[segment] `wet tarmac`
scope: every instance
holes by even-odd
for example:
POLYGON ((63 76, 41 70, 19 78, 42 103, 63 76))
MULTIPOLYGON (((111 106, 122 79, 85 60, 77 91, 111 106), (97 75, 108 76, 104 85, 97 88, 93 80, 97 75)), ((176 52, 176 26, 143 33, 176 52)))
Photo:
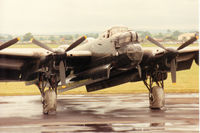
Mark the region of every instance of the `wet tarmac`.
POLYGON ((7 132, 20 133, 25 132, 32 133, 50 133, 73 132, 134 132, 141 133, 149 132, 176 133, 174 132, 188 133, 199 132, 199 103, 198 94, 166 94, 166 107, 162 110, 150 110, 148 107, 148 94, 124 94, 122 95, 62 95, 58 96, 58 103, 57 114, 45 115, 42 114, 41 96, 6 96, 0 97, 0 132, 7 133, 7 132))

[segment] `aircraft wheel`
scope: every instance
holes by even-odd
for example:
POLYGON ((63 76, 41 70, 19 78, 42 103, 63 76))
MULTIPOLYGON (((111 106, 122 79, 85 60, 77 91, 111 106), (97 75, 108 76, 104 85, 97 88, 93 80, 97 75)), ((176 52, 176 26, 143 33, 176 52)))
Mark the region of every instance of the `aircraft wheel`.
POLYGON ((57 100, 56 102, 57 96, 54 90, 48 90, 46 91, 45 92, 43 100, 43 113, 45 114, 49 114, 51 112, 56 112, 57 104, 57 100))
POLYGON ((44 98, 45 97, 41 96, 41 101, 42 105, 44 102, 44 98))
POLYGON ((152 93, 149 93, 149 100, 150 108, 153 109, 162 109, 160 108, 164 107, 165 103, 165 100, 164 89, 158 86, 154 86, 152 89, 152 93))

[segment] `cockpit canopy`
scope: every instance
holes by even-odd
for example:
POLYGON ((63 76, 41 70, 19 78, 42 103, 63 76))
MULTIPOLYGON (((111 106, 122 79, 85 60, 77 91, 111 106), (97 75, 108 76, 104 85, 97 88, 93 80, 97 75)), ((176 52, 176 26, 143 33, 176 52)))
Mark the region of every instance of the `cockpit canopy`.
POLYGON ((108 38, 116 34, 131 31, 127 28, 129 27, 121 26, 116 26, 114 27, 113 27, 104 32, 100 35, 100 38, 108 38))
POLYGON ((111 38, 119 45, 127 43, 133 42, 137 43, 138 41, 138 37, 137 33, 131 30, 127 27, 121 26, 117 26, 113 27, 102 33, 102 34, 98 37, 103 39, 107 38, 111 38))

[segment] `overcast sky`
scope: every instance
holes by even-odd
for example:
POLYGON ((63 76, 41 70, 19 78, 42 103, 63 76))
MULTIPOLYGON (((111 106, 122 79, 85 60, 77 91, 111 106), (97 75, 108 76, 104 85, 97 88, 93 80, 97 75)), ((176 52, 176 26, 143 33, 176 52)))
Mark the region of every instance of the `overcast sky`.
POLYGON ((107 28, 113 25, 124 25, 136 30, 160 30, 169 29, 176 30, 174 29, 183 30, 198 30, 199 21, 198 0, 0 0, 0 33, 19 34, 23 34, 29 32, 36 34, 48 34, 70 32, 96 32, 103 31, 107 28))

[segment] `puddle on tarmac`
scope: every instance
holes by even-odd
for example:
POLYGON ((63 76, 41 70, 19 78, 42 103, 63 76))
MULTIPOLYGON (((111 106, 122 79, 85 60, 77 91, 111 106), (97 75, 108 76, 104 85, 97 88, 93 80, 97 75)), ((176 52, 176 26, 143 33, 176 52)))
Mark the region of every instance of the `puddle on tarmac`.
MULTIPOLYGON (((42 131, 43 133, 47 132, 50 133, 63 131, 74 132, 131 132, 135 131, 140 132, 147 131, 156 131, 165 132, 163 131, 169 132, 174 130, 175 131, 182 131, 183 129, 183 123, 179 123, 180 125, 172 123, 164 123, 160 122, 162 123, 132 123, 110 124, 102 124, 104 123, 96 124, 79 124, 61 125, 53 125, 55 126, 49 125, 43 125, 43 129, 42 131), (177 126, 174 126, 175 125, 177 126)), ((198 128, 194 128, 194 126, 190 125, 191 126, 186 126, 187 128, 186 132, 187 131, 198 131, 198 128)))

